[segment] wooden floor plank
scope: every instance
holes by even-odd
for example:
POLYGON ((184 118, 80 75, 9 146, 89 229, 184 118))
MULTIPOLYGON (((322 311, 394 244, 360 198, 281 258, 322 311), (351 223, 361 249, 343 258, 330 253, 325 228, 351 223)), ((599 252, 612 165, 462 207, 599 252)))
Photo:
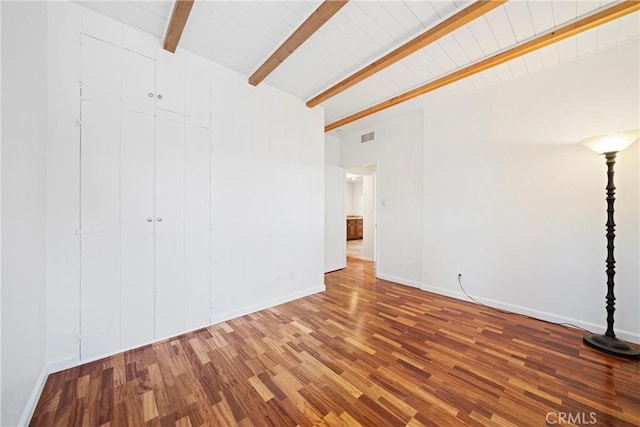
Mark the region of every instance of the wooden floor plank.
POLYGON ((590 419, 592 412, 598 425, 638 425, 640 418, 640 362, 603 355, 582 344, 582 332, 376 279, 370 262, 349 258, 348 268, 325 275, 327 291, 49 376, 31 422, 32 426, 136 425, 187 426, 375 426, 546 425, 548 414, 569 413, 590 419))

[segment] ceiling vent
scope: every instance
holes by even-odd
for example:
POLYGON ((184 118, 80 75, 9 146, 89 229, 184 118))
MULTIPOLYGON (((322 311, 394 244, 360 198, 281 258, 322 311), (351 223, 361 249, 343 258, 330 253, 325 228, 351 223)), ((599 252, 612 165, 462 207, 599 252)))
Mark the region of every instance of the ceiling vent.
POLYGON ((361 143, 366 143, 371 142, 375 140, 375 131, 371 131, 361 135, 360 140, 361 138, 361 143))

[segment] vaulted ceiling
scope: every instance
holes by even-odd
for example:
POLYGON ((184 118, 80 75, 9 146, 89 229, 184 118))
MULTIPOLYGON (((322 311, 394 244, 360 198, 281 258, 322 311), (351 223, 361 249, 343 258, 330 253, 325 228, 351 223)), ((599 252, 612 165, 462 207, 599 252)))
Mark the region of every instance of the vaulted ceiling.
MULTIPOLYGON (((359 83, 322 102, 328 127, 342 119, 540 36, 561 28, 584 17, 609 9, 621 2, 605 0, 512 0, 492 7, 489 11, 473 19, 359 83)), ((265 78, 264 82, 307 101, 412 39, 472 6, 475 2, 466 0, 446 1, 364 1, 350 0, 265 78)), ((322 1, 219 1, 195 0, 178 46, 235 70, 249 78, 272 53, 321 5, 322 1)), ((610 21, 439 88, 429 94, 431 101, 475 91, 535 72, 637 38, 640 33, 640 12, 635 11, 610 21)), ((162 41, 174 7, 174 1, 80 1, 83 5, 152 34, 162 41)), ((360 120, 360 126, 414 107, 421 99, 416 99, 360 120)))

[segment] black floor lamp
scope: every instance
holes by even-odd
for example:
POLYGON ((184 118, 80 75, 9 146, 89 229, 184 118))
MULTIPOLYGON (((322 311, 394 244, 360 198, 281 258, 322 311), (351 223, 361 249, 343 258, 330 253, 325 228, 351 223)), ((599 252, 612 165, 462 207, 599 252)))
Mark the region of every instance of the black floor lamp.
POLYGON ((617 153, 631 145, 640 136, 640 130, 633 130, 612 134, 601 135, 584 140, 580 143, 599 154, 604 154, 606 159, 608 180, 607 185, 607 220, 606 224, 607 252, 606 264, 607 282, 606 308, 607 314, 607 328, 605 334, 590 334, 583 337, 584 343, 602 352, 616 356, 635 359, 640 357, 640 350, 632 347, 625 342, 616 338, 614 331, 614 315, 615 307, 614 284, 615 267, 614 250, 615 227, 614 216, 615 187, 614 182, 614 167, 617 153))

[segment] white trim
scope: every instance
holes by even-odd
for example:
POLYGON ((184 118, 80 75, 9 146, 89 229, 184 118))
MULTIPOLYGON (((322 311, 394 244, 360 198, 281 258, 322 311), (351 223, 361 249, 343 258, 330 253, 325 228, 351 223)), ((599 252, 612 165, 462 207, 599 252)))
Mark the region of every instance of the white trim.
POLYGON ((48 369, 50 374, 56 373, 64 370, 78 366, 81 364, 80 360, 76 357, 66 359, 48 363, 48 369))
POLYGON ((422 284, 419 282, 390 275, 383 274, 378 272, 376 275, 377 278, 392 282, 398 284, 412 287, 420 289, 422 284))
POLYGON ((156 339, 130 347, 121 349, 84 360, 80 360, 77 358, 71 358, 51 363, 48 366, 50 373, 57 372, 84 364, 90 363, 98 360, 149 345, 170 339, 226 321, 285 303, 320 292, 324 292, 326 288, 323 283, 323 285, 288 294, 242 308, 226 312, 216 316, 211 316, 211 323, 208 325, 204 325, 169 336, 156 339))
MULTIPOLYGON (((568 323, 595 333, 600 333, 605 329, 601 326, 593 323, 534 309, 486 298, 473 296, 477 301, 490 307, 528 316, 537 319, 557 323, 568 323)), ((422 290, 468 302, 474 303, 461 292, 448 290, 423 284, 419 287, 422 290)), ((640 334, 624 330, 616 329, 615 333, 618 338, 627 341, 640 344, 640 334)))
POLYGON ((279 297, 264 301, 263 302, 232 310, 212 316, 212 325, 266 309, 317 293, 324 292, 326 289, 324 283, 320 286, 314 287, 284 295, 279 297))
POLYGON ((26 404, 23 412, 18 422, 18 426, 28 426, 30 422, 47 380, 49 372, 46 364, 42 370, 38 378, 31 394, 26 404))

